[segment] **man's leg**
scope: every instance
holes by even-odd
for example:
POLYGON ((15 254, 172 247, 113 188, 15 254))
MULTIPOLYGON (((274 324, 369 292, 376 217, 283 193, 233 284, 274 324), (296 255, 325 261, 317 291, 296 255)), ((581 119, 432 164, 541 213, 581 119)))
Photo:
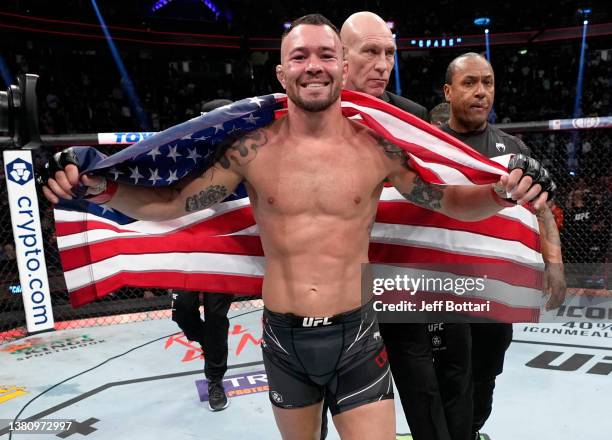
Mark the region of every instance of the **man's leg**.
POLYGON ((205 293, 203 302, 205 319, 204 326, 204 343, 203 347, 205 354, 205 375, 209 381, 221 381, 227 369, 229 320, 227 314, 231 305, 234 296, 230 294, 210 293, 205 293))
POLYGON ((337 415, 333 417, 334 424, 342 440, 356 440, 360 439, 377 440, 395 440, 396 436, 396 432, 395 407, 393 399, 387 399, 363 405, 337 415))
POLYGON ((272 405, 277 426, 281 434, 283 440, 320 440, 320 432, 322 408, 322 401, 315 404, 301 408, 287 409, 272 405))
POLYGON ((472 378, 471 341, 470 324, 444 323, 442 324, 431 324, 430 329, 437 326, 438 330, 431 332, 431 337, 435 368, 447 422, 448 430, 452 440, 469 440, 473 438, 472 434, 473 400, 472 395, 473 387, 472 378))
POLYGON ((197 342, 203 346, 204 332, 204 324, 200 317, 199 305, 200 307, 199 293, 195 292, 179 291, 172 292, 172 320, 176 322, 181 330, 183 331, 188 340, 197 342))
POLYGON ((430 339, 427 324, 411 323, 380 323, 379 327, 386 346, 392 373, 409 427, 414 440, 450 440, 445 416, 434 366, 430 339))
POLYGON ((225 409, 229 404, 223 385, 222 381, 227 368, 228 346, 228 336, 229 322, 227 314, 234 296, 229 294, 209 293, 205 293, 203 302, 205 319, 204 324, 204 334, 203 347, 205 358, 205 365, 204 369, 205 375, 208 380, 209 402, 209 408, 213 411, 219 411, 225 409))
POLYGON ((502 373, 505 353, 511 342, 513 333, 511 324, 492 323, 471 324, 472 342, 472 357, 474 388, 473 396, 474 404, 473 429, 474 436, 482 428, 492 412, 493 396, 495 385, 496 376, 502 373))

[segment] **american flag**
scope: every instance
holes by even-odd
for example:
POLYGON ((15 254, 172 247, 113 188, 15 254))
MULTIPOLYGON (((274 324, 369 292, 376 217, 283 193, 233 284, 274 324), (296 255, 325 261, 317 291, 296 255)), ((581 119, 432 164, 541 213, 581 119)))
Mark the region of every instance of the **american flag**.
MULTIPOLYGON (((109 208, 81 201, 60 203, 55 210, 57 240, 72 306, 83 305, 125 286, 170 288, 243 294, 260 294, 265 261, 257 229, 245 191, 240 187, 235 194, 216 206, 171 221, 153 222, 135 220, 109 208)), ((428 263, 433 262, 506 263, 525 270, 541 262, 537 224, 533 215, 522 207, 506 208, 492 218, 479 222, 461 222, 410 204, 393 188, 387 187, 383 191, 371 237, 370 258, 373 263, 428 263)), ((218 150, 227 140, 266 125, 287 112, 286 95, 275 94, 238 101, 154 135, 109 157, 103 157, 94 148, 84 147, 78 153, 84 165, 83 172, 94 172, 121 183, 156 187, 170 185, 183 178, 201 173, 214 162, 218 150)), ((442 184, 480 184, 496 182, 508 170, 504 165, 486 158, 454 138, 417 118, 373 97, 353 91, 342 91, 342 111, 345 116, 357 120, 407 151, 410 165, 427 182, 442 184)), ((498 297, 499 304, 518 307, 512 320, 534 321, 536 276, 524 277, 521 293, 513 305, 498 297)), ((494 281, 513 288, 505 270, 494 281)))

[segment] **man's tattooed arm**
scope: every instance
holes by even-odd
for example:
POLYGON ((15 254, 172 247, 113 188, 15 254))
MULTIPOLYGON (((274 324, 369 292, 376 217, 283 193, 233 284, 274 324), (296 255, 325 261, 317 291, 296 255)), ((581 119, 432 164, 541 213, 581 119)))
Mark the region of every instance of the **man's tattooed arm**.
POLYGON ((265 129, 260 129, 245 134, 238 139, 230 146, 228 148, 224 155, 218 161, 221 166, 226 169, 230 169, 232 161, 236 165, 243 166, 252 161, 256 156, 259 149, 268 143, 268 136, 265 129))
POLYGON ((402 192, 401 194, 409 201, 419 206, 432 210, 436 210, 438 211, 442 209, 442 201, 446 187, 438 185, 430 184, 422 180, 419 176, 415 176, 411 191, 406 193, 402 192))
POLYGON ((400 161, 405 168, 409 168, 407 162, 408 158, 407 153, 402 149, 396 145, 386 139, 382 136, 376 135, 377 144, 383 151, 385 155, 389 158, 393 160, 400 161))
POLYGON ((223 185, 212 185, 196 194, 186 197, 185 208, 185 212, 193 212, 202 210, 212 206, 226 198, 229 194, 228 188, 223 185))

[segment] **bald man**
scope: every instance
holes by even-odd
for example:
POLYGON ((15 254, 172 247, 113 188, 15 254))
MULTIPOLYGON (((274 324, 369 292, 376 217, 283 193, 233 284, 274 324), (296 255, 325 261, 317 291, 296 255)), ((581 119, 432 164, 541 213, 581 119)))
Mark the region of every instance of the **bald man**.
POLYGON ((344 23, 341 29, 341 37, 345 52, 345 58, 348 63, 348 78, 345 88, 362 92, 377 97, 422 119, 427 120, 427 111, 425 107, 413 101, 386 91, 391 73, 394 67, 396 47, 394 38, 385 21, 377 15, 371 12, 363 11, 351 15, 344 23))
MULTIPOLYGON (((380 330, 387 347, 391 369, 409 427, 415 440, 468 440, 471 431, 472 405, 469 364, 461 369, 447 369, 455 379, 460 378, 460 388, 452 388, 451 394, 441 389, 440 379, 446 384, 445 375, 439 375, 435 368, 430 336, 427 323, 380 323, 380 330)), ((427 121, 428 113, 424 107, 406 98, 390 93, 386 89, 394 65, 396 48, 395 40, 385 21, 373 12, 363 11, 352 14, 344 23, 341 29, 341 37, 348 69, 346 88, 369 94, 427 121)), ((445 327, 445 342, 469 354, 469 336, 463 327, 448 323, 445 327)))

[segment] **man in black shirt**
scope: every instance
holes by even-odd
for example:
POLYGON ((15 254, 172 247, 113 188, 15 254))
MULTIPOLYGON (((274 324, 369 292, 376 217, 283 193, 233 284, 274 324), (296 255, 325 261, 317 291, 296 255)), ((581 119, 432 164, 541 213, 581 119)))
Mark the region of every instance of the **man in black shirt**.
MULTIPOLYGON (((454 59, 448 66, 444 88, 445 98, 450 104, 450 121, 439 128, 459 139, 487 157, 494 157, 509 154, 520 153, 530 156, 530 150, 521 140, 490 125, 487 121, 494 99, 494 74, 490 63, 481 55, 474 53, 466 53, 454 59)), ((474 406, 473 423, 473 436, 478 439, 478 433, 491 413, 495 378, 502 372, 505 353, 512 339, 512 324, 471 324, 472 345, 473 401, 474 406)), ((540 228, 540 237, 543 257, 546 264, 546 287, 552 295, 547 304, 548 309, 559 307, 563 302, 565 295, 565 282, 558 229, 550 208, 546 207, 536 214, 540 228)), ((454 357, 462 357, 463 353, 456 353, 454 357)), ((446 355, 453 358, 452 351, 446 355)), ((439 367, 444 371, 444 364, 439 367)))

